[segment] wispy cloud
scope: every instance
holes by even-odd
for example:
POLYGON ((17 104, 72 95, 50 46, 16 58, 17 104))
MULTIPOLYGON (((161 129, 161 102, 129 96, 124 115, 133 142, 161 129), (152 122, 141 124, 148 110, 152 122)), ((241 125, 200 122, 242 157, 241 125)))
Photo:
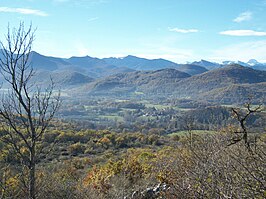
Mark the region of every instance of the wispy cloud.
POLYGON ((232 21, 239 23, 244 21, 248 21, 252 19, 252 12, 248 11, 242 13, 232 21))
POLYGON ((16 13, 28 15, 33 15, 45 17, 49 15, 45 12, 38 10, 32 9, 22 8, 18 8, 4 7, 0 7, 0 12, 12 13, 16 13))
POLYGON ((99 17, 93 17, 88 19, 89 22, 94 21, 99 19, 99 17))
POLYGON ((195 33, 200 31, 197 29, 186 29, 172 28, 168 28, 168 30, 172 32, 183 33, 195 33))
POLYGON ((251 30, 225 30, 227 31, 223 31, 218 34, 224 35, 235 36, 266 36, 266 32, 257 31, 251 30))

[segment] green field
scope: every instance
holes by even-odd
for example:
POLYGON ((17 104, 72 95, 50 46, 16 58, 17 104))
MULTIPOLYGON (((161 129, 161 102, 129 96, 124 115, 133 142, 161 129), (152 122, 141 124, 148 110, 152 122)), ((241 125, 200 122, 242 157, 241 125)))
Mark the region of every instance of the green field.
POLYGON ((108 120, 112 120, 120 122, 123 122, 124 121, 123 117, 115 115, 102 115, 100 116, 99 117, 99 118, 108 119, 108 120))

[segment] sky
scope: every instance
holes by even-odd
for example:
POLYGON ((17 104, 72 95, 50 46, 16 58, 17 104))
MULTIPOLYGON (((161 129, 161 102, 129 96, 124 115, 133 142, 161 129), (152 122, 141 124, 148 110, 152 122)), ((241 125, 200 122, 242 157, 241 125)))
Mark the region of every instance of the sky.
POLYGON ((132 55, 151 59, 158 58, 164 58, 179 63, 189 62, 203 59, 218 62, 226 60, 234 60, 247 61, 251 59, 256 59, 261 62, 266 62, 266 0, 0 0, 0 40, 4 40, 8 25, 16 28, 20 22, 24 22, 27 28, 30 24, 37 28, 33 46, 34 50, 44 55, 67 58, 73 56, 110 57, 121 57, 132 55))

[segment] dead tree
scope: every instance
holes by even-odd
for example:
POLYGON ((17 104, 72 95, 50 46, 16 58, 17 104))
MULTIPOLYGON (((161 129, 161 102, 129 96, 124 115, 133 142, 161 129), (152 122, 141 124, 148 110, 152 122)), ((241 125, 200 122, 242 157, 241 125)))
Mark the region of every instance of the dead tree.
POLYGON ((3 86, 6 86, 7 92, 3 93, 0 105, 0 115, 3 125, 6 129, 6 135, 2 137, 2 141, 12 146, 17 156, 28 170, 27 179, 27 192, 29 198, 34 199, 36 198, 36 166, 40 153, 38 145, 60 105, 60 92, 55 93, 53 83, 44 89, 35 85, 32 81, 32 76, 34 75, 34 71, 30 62, 30 58, 35 32, 31 26, 26 30, 23 23, 21 22, 18 28, 10 29, 8 26, 8 31, 6 37, 6 41, 0 43, 1 54, 0 59, 0 71, 4 80, 3 86))
POLYGON ((250 143, 248 137, 248 131, 246 126, 246 122, 248 118, 251 114, 257 113, 262 111, 262 105, 259 105, 253 108, 251 106, 251 100, 249 99, 245 106, 245 111, 236 108, 232 108, 232 111, 234 116, 237 120, 240 126, 240 130, 239 131, 235 131, 234 134, 239 135, 241 136, 234 137, 229 145, 232 145, 243 140, 247 148, 250 150, 250 143))
POLYGON ((193 144, 193 133, 192 131, 194 127, 195 129, 195 118, 192 117, 192 116, 188 116, 184 118, 184 127, 187 131, 189 136, 190 145, 192 148, 193 144))

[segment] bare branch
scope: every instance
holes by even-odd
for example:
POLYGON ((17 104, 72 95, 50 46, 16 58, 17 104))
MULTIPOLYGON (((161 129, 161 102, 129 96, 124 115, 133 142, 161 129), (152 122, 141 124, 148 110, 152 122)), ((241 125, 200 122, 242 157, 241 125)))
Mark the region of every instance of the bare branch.
POLYGON ((31 83, 31 79, 34 74, 34 70, 30 62, 30 57, 32 48, 32 44, 34 40, 35 30, 33 30, 31 24, 26 31, 24 27, 24 23, 21 22, 18 28, 11 31, 9 25, 6 37, 6 46, 1 40, 0 44, 2 57, 0 57, 0 72, 8 85, 9 92, 3 94, 1 103, 0 104, 0 116, 3 120, 5 125, 9 127, 7 135, 3 140, 7 143, 11 145, 23 162, 25 166, 29 169, 28 184, 29 194, 29 198, 36 199, 35 184, 35 166, 37 163, 37 157, 38 155, 36 149, 37 142, 41 140, 50 122, 53 118, 60 105, 60 92, 56 95, 54 95, 54 85, 53 81, 48 88, 43 90, 40 88, 34 88, 31 83), (20 152, 22 146, 27 148, 28 156, 20 152))

